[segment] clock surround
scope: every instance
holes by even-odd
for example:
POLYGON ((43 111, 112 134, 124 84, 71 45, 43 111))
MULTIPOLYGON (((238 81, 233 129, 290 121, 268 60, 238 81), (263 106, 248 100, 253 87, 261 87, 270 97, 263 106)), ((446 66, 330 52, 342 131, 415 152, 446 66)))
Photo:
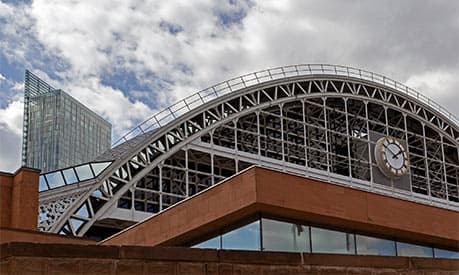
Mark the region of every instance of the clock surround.
POLYGON ((391 136, 387 136, 379 139, 376 144, 374 153, 375 159, 379 169, 386 177, 393 178, 397 178, 401 177, 405 175, 409 172, 409 163, 408 154, 406 149, 402 142, 396 138, 391 136))

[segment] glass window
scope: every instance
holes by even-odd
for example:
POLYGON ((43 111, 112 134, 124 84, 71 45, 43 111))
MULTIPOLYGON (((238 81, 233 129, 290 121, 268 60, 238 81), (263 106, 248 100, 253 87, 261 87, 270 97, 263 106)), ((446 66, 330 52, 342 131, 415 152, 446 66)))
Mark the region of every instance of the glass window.
POLYGON ((80 216, 83 217, 89 218, 90 216, 88 208, 86 203, 84 203, 75 213, 75 214, 80 216))
POLYGON ((313 227, 311 227, 312 252, 321 253, 330 253, 351 254, 355 254, 354 239, 354 235, 352 234, 331 230, 313 227))
POLYGON ((75 167, 76 172, 80 181, 82 181, 93 178, 94 177, 90 168, 88 164, 84 165, 75 167))
POLYGON ((434 247, 434 252, 435 258, 444 258, 455 259, 459 259, 459 252, 457 251, 446 250, 435 248, 434 247))
POLYGON ((91 163, 91 165, 96 176, 100 174, 103 170, 111 164, 111 162, 105 162, 101 163, 91 163))
POLYGON ((80 228, 85 222, 85 221, 79 219, 71 218, 70 217, 70 222, 74 231, 77 232, 80 228))
POLYGON ((62 171, 64 176, 67 183, 68 184, 72 184, 78 182, 78 178, 77 178, 75 173, 73 169, 71 168, 62 171))
POLYGON ((45 176, 44 175, 40 175, 39 178, 39 192, 44 191, 49 189, 45 179, 45 176))
POLYGON ((360 235, 356 235, 357 254, 364 255, 373 255, 392 256, 396 256, 395 245, 395 241, 388 240, 360 235))
POLYGON ((259 220, 256 221, 229 232, 222 235, 222 249, 229 249, 252 250, 260 250, 260 231, 259 220))
POLYGON ((422 257, 433 257, 433 250, 431 247, 427 247, 418 245, 411 244, 399 242, 397 242, 397 255, 400 256, 422 257))
POLYGON ((215 237, 206 241, 200 243, 193 246, 191 247, 194 248, 205 248, 220 249, 221 247, 220 248, 221 242, 220 244, 221 239, 221 235, 219 235, 215 237))
POLYGON ((309 227, 297 224, 262 218, 262 238, 263 250, 270 251, 310 251, 309 234, 309 227))
POLYGON ((60 171, 57 171, 57 172, 46 174, 46 178, 49 186, 51 189, 65 185, 64 180, 60 171))

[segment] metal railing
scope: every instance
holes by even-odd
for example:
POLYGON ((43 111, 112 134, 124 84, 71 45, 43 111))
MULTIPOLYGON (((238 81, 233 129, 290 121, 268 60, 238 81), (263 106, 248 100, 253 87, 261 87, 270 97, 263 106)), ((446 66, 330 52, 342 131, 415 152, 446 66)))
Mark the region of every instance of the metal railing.
POLYGON ((112 144, 112 148, 138 135, 146 132, 166 125, 173 120, 199 106, 216 98, 240 89, 269 81, 288 77, 314 75, 332 75, 353 77, 374 82, 392 88, 417 100, 427 105, 438 112, 457 125, 459 125, 459 121, 455 116, 433 100, 399 82, 379 74, 356 68, 346 66, 326 64, 300 64, 273 68, 247 74, 227 80, 193 94, 171 105, 147 119, 138 125, 112 144))

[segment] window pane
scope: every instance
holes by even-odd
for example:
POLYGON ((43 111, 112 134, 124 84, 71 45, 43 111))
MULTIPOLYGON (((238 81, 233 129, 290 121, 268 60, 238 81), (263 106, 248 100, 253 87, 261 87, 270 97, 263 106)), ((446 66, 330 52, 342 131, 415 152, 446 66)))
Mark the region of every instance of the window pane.
POLYGON ((396 255, 395 248, 395 243, 394 241, 382 239, 360 235, 356 235, 357 250, 357 254, 364 255, 377 255, 394 256, 396 255))
POLYGON ((397 248, 398 256, 404 256, 425 257, 433 257, 433 252, 431 247, 428 247, 417 245, 405 243, 397 242, 397 248))
POLYGON ((459 252, 455 251, 439 249, 438 248, 434 248, 435 259, 436 258, 446 258, 455 259, 459 259, 459 252))
POLYGON ((49 186, 51 189, 65 185, 64 180, 59 170, 58 172, 50 173, 51 174, 46 174, 46 178, 49 186))
POLYGON ((354 239, 354 235, 342 232, 319 228, 311 227, 312 248, 312 252, 325 253, 332 253, 351 254, 355 254, 354 239))
POLYGON ((80 181, 81 181, 93 178, 94 177, 90 168, 88 164, 85 164, 87 165, 79 166, 75 167, 76 172, 80 181))
POLYGON ((205 248, 220 249, 220 237, 221 237, 220 235, 213 238, 198 244, 197 244, 191 247, 193 248, 205 248))
POLYGON ((259 220, 234 230, 224 234, 222 237, 222 243, 223 249, 229 249, 252 250, 260 250, 260 235, 259 220))
POLYGON ((74 171, 72 168, 61 171, 64 173, 65 181, 66 179, 67 184, 72 184, 78 182, 78 180, 74 171))
POLYGON ((310 251, 309 244, 309 227, 298 224, 272 220, 262 218, 262 224, 263 250, 270 251, 310 251))
POLYGON ((49 189, 46 182, 44 175, 40 175, 39 178, 39 192, 44 191, 49 189))
POLYGON ((96 176, 100 174, 103 170, 111 164, 111 162, 105 162, 101 163, 91 163, 91 165, 96 176))

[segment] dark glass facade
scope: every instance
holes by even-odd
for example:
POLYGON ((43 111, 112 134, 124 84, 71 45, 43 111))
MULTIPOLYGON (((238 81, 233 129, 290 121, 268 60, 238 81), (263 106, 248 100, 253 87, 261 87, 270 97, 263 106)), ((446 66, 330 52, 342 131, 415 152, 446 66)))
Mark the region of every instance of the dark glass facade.
POLYGON ((295 222, 283 221, 275 219, 262 217, 264 218, 258 218, 244 225, 238 227, 224 228, 210 238, 191 247, 196 248, 229 249, 293 252, 322 253, 364 255, 395 256, 449 258, 459 259, 459 251, 454 251, 441 249, 398 241, 388 238, 382 238, 327 228, 295 222))

